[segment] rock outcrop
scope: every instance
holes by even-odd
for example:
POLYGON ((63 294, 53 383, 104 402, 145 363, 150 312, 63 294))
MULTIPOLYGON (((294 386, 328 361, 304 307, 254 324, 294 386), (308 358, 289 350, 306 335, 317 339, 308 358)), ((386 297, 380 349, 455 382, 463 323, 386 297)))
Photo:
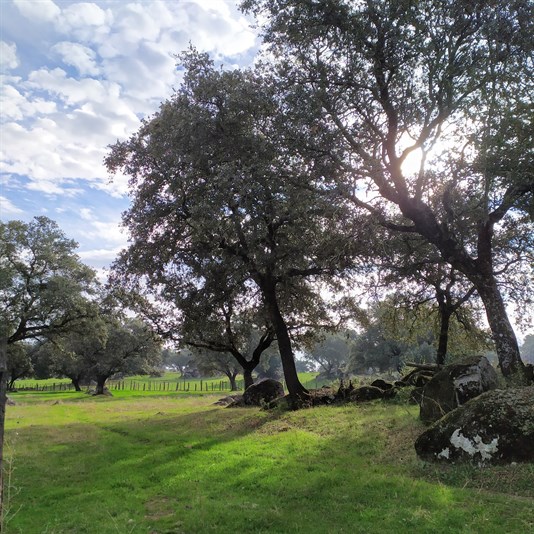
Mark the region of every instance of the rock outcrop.
POLYGON ((498 375, 485 356, 474 356, 446 366, 432 377, 424 387, 422 392, 420 406, 420 417, 423 422, 431 423, 438 420, 447 413, 471 399, 476 397, 482 393, 496 388, 498 384, 498 375))
POLYGON ((282 383, 273 379, 267 378, 254 383, 246 389, 243 395, 243 401, 245 405, 251 405, 260 406, 280 397, 284 396, 285 392, 282 383))
POLYGON ((534 461, 534 386, 514 389, 496 390, 484 393, 452 411, 428 428, 415 442, 415 448, 418 455, 425 460, 452 462, 457 461, 467 461, 479 463, 508 463, 514 461, 534 461))

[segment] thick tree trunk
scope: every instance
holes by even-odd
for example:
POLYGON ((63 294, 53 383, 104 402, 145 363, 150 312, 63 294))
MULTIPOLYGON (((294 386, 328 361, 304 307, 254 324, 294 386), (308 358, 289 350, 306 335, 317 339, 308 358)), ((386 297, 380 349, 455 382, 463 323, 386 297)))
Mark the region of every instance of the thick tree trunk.
POLYGON ((75 389, 75 391, 79 392, 82 391, 80 384, 80 381, 82 381, 78 378, 71 378, 72 383, 75 389))
POLYGON ((487 275, 478 280, 472 280, 485 307, 486 313, 499 361, 499 365, 503 374, 507 378, 512 378, 517 375, 521 379, 526 378, 526 370, 521 358, 517 339, 508 317, 505 305, 496 282, 493 276, 487 275))
POLYGON ((104 393, 104 389, 107 378, 107 377, 98 376, 97 379, 96 392, 95 390, 96 395, 103 395, 104 393))
POLYGON ((248 369, 244 368, 243 372, 244 378, 244 388, 245 390, 250 386, 254 384, 254 382, 252 374, 253 369, 248 369))
POLYGON ((286 323, 280 311, 276 294, 276 288, 274 284, 266 284, 262 287, 264 297, 276 335, 280 355, 286 384, 293 408, 297 408, 308 398, 309 394, 308 390, 302 385, 298 377, 291 341, 286 323))

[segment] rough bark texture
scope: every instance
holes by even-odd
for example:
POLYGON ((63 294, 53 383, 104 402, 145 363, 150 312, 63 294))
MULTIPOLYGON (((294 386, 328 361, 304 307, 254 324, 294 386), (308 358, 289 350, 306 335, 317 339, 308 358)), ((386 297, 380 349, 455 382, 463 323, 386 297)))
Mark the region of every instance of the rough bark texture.
POLYGON ((245 390, 249 387, 254 384, 254 382, 252 374, 252 369, 248 369, 244 368, 243 372, 244 378, 244 388, 245 390))

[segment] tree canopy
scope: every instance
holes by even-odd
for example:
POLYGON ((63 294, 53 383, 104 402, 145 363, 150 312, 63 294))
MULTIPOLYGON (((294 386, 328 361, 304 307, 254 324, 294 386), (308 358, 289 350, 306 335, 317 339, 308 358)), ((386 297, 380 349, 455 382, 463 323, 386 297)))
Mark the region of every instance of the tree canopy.
POLYGON ((329 197, 323 156, 303 157, 287 148, 297 127, 284 116, 284 102, 279 88, 254 71, 217 71, 207 56, 191 51, 182 58, 186 71, 183 85, 129 141, 115 143, 106 161, 109 171, 121 169, 130 176, 131 207, 123 218, 131 234, 131 243, 114 267, 123 279, 140 278, 152 293, 169 302, 200 292, 214 280, 222 284, 238 284, 241 294, 258 295, 277 340, 289 391, 295 399, 306 393, 298 380, 289 330, 291 324, 315 324, 329 320, 318 283, 335 283, 335 275, 351 263, 356 225, 342 203, 333 204, 329 197))
POLYGON ((472 283, 483 302, 504 376, 523 371, 517 341, 506 311, 501 276, 503 269, 514 262, 514 251, 524 258, 533 252, 531 237, 534 184, 532 160, 533 137, 530 125, 533 111, 533 4, 527 0, 485 1, 387 0, 306 2, 298 0, 245 0, 242 7, 263 16, 264 35, 276 69, 301 93, 320 103, 312 120, 319 130, 329 130, 340 141, 330 153, 340 172, 339 192, 357 206, 374 214, 390 229, 419 234, 439 252, 442 259, 464 275, 472 283), (406 163, 416 154, 421 159, 418 171, 412 171, 406 163))

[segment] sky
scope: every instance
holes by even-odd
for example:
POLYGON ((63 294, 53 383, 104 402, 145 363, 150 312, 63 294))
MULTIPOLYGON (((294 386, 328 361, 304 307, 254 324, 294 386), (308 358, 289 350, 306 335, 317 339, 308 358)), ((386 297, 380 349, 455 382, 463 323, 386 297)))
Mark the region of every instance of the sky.
POLYGON ((78 254, 84 263, 99 270, 108 267, 128 239, 120 225, 121 213, 128 207, 127 176, 115 176, 112 181, 102 162, 110 144, 127 138, 139 128, 141 118, 149 117, 180 83, 181 72, 175 56, 192 45, 228 66, 248 66, 253 61, 260 43, 251 20, 238 11, 234 0, 100 0, 89 2, 58 0, 0 0, 0 70, 1 82, 0 105, 0 220, 5 222, 14 219, 29 221, 35 216, 44 215, 56 221, 67 236, 79 243, 78 254))

